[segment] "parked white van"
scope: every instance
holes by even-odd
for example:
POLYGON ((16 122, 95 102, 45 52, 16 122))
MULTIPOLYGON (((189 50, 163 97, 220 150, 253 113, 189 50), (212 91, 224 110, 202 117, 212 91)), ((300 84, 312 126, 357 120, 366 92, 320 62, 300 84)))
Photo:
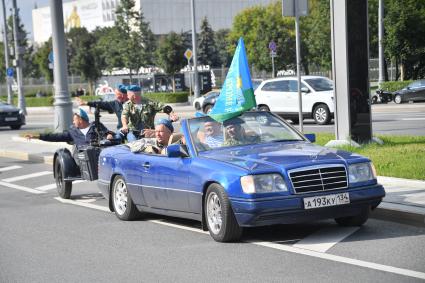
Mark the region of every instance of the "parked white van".
MULTIPOLYGON (((295 123, 299 123, 299 105, 297 77, 282 77, 263 81, 255 91, 256 102, 259 110, 274 112, 286 119, 290 119, 295 123)), ((318 125, 328 124, 334 115, 334 100, 333 83, 329 78, 318 76, 302 76, 301 79, 302 104, 303 118, 313 118, 318 125)))

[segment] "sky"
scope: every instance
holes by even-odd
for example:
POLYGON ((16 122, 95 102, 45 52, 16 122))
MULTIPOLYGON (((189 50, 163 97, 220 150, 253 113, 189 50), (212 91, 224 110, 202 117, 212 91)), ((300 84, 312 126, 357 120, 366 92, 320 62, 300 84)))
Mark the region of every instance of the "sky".
MULTIPOLYGON (((49 0, 17 0, 17 6, 19 9, 19 14, 24 24, 25 29, 28 34, 28 38, 32 40, 33 36, 32 23, 32 11, 36 4, 39 8, 49 6, 49 0)), ((6 8, 6 13, 8 18, 11 13, 10 9, 12 8, 12 0, 4 0, 6 8)), ((1 9, 0 11, 0 19, 2 24, 3 18, 3 14, 1 9)), ((72 0, 65 0, 62 2, 69 2, 72 0)), ((3 29, 1 23, 1 31, 3 29)), ((0 39, 3 40, 3 38, 0 39)))

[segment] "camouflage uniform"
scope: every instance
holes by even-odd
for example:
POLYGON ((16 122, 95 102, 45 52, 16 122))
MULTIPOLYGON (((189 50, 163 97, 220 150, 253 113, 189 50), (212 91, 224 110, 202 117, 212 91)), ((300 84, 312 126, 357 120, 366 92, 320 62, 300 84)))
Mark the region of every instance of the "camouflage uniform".
POLYGON ((127 101, 123 106, 122 116, 126 116, 128 123, 128 129, 131 131, 138 130, 140 131, 144 129, 154 129, 154 121, 156 113, 161 112, 164 106, 161 102, 155 102, 142 97, 141 104, 136 104, 131 101, 127 101))

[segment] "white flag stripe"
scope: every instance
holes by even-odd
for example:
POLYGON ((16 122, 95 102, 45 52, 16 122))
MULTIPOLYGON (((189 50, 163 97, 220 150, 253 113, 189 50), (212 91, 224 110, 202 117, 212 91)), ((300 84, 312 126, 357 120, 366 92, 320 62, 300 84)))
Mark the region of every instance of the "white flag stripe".
POLYGON ((0 168, 0 172, 3 172, 13 170, 22 168, 21 166, 13 165, 15 166, 11 166, 0 168))
POLYGON ((52 172, 50 171, 42 171, 40 172, 34 173, 26 175, 19 176, 10 178, 4 179, 1 181, 8 182, 13 182, 28 179, 33 178, 50 174, 52 174, 52 172))
POLYGON ((30 188, 18 185, 5 182, 0 181, 0 186, 8 187, 11 188, 36 194, 43 194, 44 192, 30 188))
POLYGON ((331 227, 327 228, 321 229, 320 230, 304 238, 300 241, 293 245, 294 247, 316 251, 321 252, 325 252, 336 244, 355 232, 360 228, 358 227, 331 227))

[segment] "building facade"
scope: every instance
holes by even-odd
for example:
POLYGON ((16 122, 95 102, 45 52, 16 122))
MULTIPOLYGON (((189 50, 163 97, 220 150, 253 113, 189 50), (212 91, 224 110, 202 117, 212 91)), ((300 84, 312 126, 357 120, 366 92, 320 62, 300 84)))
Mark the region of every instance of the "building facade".
MULTIPOLYGON (((146 21, 148 21, 154 34, 159 35, 166 34, 172 31, 179 32, 191 31, 191 0, 136 0, 136 9, 142 11, 146 21)), ((73 27, 84 27, 91 32, 97 27, 102 27, 113 26, 115 19, 115 12, 116 8, 119 4, 120 0, 79 0, 63 3, 63 8, 64 22, 66 31, 73 27)), ((201 21, 205 16, 214 30, 225 28, 231 28, 234 16, 244 9, 257 5, 266 5, 277 0, 195 0, 195 10, 197 31, 199 31, 201 21)), ((32 12, 34 43, 40 44, 48 40, 52 34, 52 30, 50 16, 50 6, 34 9, 32 12)))

